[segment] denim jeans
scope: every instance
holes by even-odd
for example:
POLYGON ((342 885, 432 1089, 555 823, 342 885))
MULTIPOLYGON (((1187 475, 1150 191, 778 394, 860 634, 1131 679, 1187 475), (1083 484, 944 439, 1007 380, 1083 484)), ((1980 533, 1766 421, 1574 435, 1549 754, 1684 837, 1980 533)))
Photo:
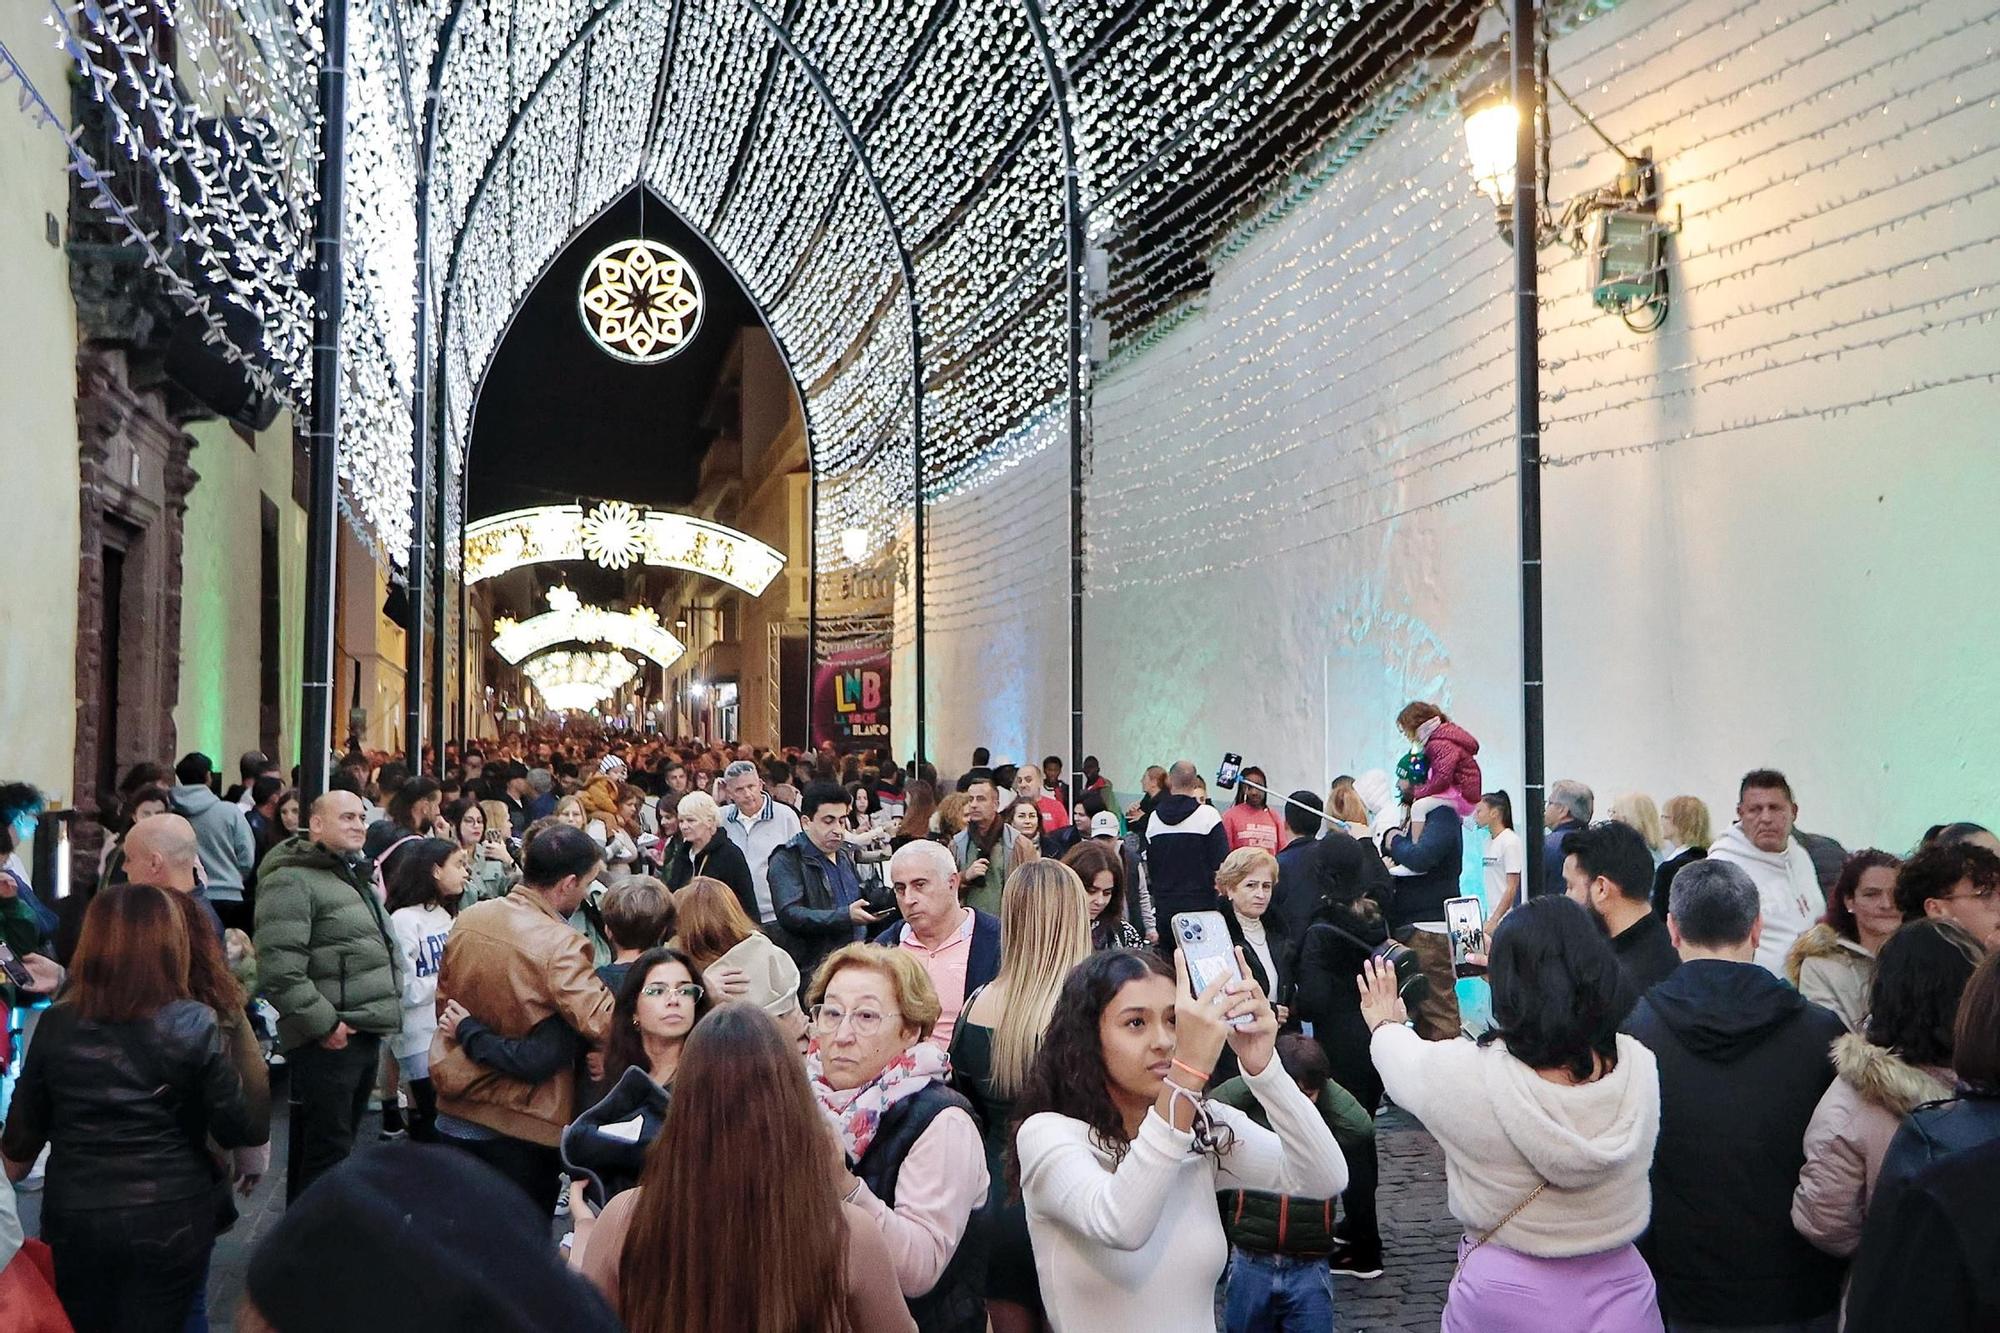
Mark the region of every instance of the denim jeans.
POLYGON ((1325 1257, 1297 1257, 1250 1251, 1233 1246, 1226 1282, 1225 1325, 1228 1333, 1328 1333, 1334 1328, 1331 1276, 1325 1257))
POLYGON ((206 1270, 214 1237, 215 1203, 212 1193, 191 1198, 136 1207, 49 1211, 42 1221, 42 1235, 52 1251, 58 1296, 78 1333, 182 1333, 206 1270))

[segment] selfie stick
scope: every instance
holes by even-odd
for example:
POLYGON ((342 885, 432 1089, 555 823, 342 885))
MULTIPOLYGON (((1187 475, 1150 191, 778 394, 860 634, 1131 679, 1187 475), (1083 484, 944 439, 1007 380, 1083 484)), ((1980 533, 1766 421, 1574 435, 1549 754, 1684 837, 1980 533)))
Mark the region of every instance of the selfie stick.
POLYGON ((1309 812, 1324 822, 1327 821, 1345 823, 1328 814, 1323 808, 1317 808, 1293 800, 1288 796, 1283 795, 1264 785, 1240 776, 1231 787, 1240 785, 1262 791, 1270 798, 1274 798, 1284 804, 1309 812))

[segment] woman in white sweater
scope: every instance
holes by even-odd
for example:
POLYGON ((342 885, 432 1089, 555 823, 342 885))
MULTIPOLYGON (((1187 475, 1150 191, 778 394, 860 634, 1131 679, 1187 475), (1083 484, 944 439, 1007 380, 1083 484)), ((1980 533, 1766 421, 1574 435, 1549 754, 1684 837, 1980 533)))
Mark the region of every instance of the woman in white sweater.
POLYGON ((1603 934, 1579 905, 1561 896, 1529 900, 1505 915, 1493 938, 1490 962, 1493 1026, 1480 1041, 1425 1042, 1409 1029, 1392 970, 1370 959, 1359 982, 1373 1059, 1393 1102, 1421 1120, 1445 1151, 1449 1210, 1466 1227, 1442 1325, 1446 1333, 1657 1333, 1662 1327, 1653 1277, 1634 1245, 1650 1215, 1649 1171, 1660 1124, 1659 1077, 1653 1054, 1634 1038, 1617 1033, 1618 964, 1603 934))
POLYGON ((1153 952, 1113 950, 1095 954, 1070 972, 1017 1105, 1016 1161, 1045 1309, 1056 1333, 1214 1333, 1214 1293, 1228 1254, 1214 1193, 1236 1186, 1330 1199, 1347 1184, 1346 1164, 1322 1117, 1273 1057, 1278 1024, 1271 1005, 1254 982, 1217 983, 1191 998, 1184 961, 1177 954, 1173 976, 1153 952), (1270 1120, 1271 1130, 1202 1096, 1226 1041, 1270 1120), (1232 1016, 1250 1019, 1241 1030, 1226 1026, 1232 1016))

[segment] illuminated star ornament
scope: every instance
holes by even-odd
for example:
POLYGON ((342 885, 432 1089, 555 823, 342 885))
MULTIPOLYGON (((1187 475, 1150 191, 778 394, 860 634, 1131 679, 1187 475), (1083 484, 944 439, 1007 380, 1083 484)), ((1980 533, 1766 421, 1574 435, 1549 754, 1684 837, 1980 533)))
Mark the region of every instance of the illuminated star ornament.
POLYGON ((638 560, 644 552, 645 542, 643 523, 637 510, 630 504, 620 501, 605 501, 588 513, 581 521, 581 542, 586 554, 603 568, 622 570, 638 560))
POLYGON ((598 346, 615 358, 635 364, 654 364, 669 359, 691 342, 701 323, 703 299, 699 281, 685 259, 667 246, 644 239, 631 239, 612 245, 595 256, 587 267, 579 293, 579 310, 584 326, 598 346))

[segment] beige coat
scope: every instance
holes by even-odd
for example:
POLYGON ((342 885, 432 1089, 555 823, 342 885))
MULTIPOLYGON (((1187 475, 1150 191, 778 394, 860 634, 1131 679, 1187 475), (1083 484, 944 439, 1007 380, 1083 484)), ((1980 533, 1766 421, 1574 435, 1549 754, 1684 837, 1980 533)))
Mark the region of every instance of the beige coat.
POLYGON ((1901 1123, 1917 1105, 1952 1096, 1949 1071, 1911 1066, 1893 1053, 1851 1033, 1838 1038, 1833 1047, 1837 1076, 1821 1099, 1808 1127, 1804 1142, 1806 1157, 1790 1211, 1796 1229, 1817 1247, 1835 1256, 1850 1256, 1857 1250, 1866 1213, 1884 1156, 1901 1123))
POLYGON ((1869 994, 1876 965, 1875 958, 1855 942, 1837 934, 1831 926, 1819 922, 1795 942, 1786 960, 1786 976, 1805 998, 1836 1013, 1850 1032, 1862 1032, 1868 1008, 1869 994))

